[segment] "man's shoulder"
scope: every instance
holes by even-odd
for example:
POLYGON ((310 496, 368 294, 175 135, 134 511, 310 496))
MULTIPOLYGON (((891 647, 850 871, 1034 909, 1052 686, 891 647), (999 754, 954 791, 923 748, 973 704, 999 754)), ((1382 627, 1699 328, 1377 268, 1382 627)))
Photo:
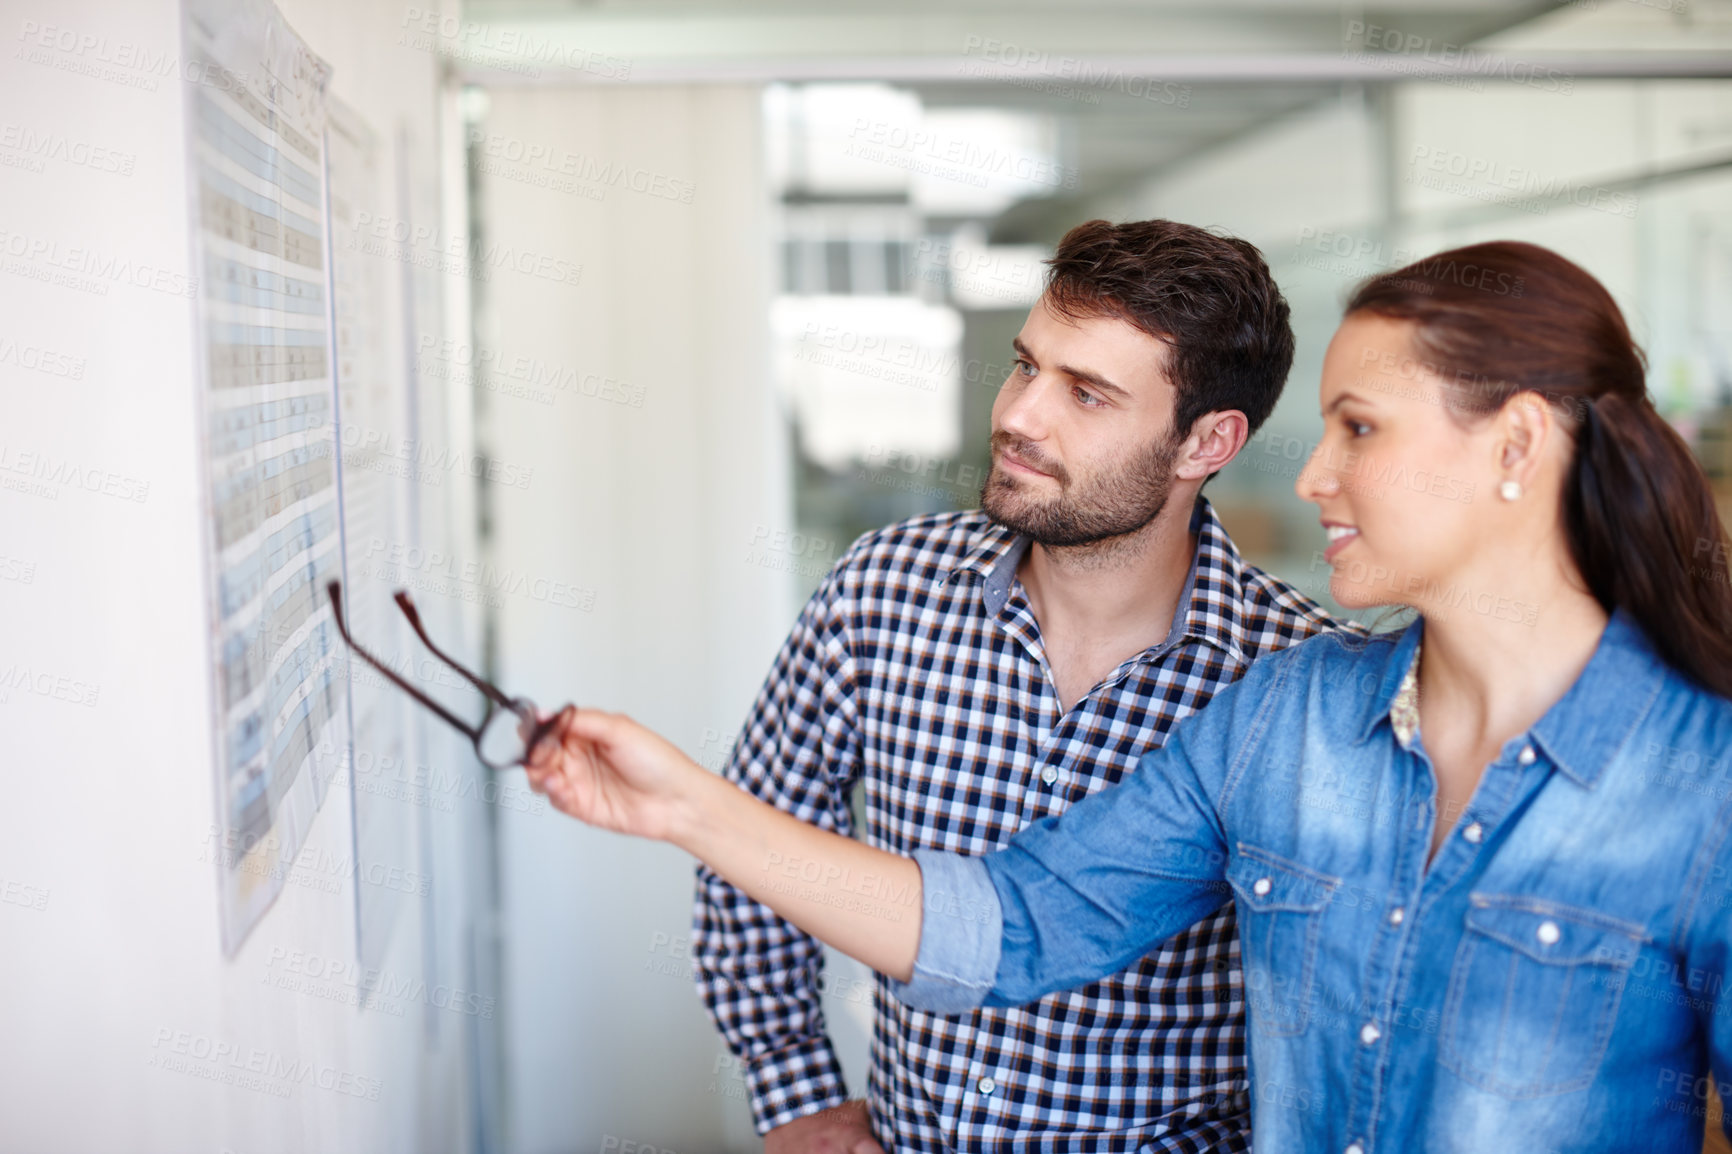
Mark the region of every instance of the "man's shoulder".
POLYGON ((978 509, 924 515, 900 521, 866 533, 856 540, 837 564, 838 571, 868 580, 883 576, 942 578, 981 549, 998 543, 1004 533, 978 509))
POLYGON ((1357 622, 1342 620, 1325 614, 1326 625, 1261 651, 1242 674, 1254 696, 1267 693, 1278 685, 1344 686, 1359 683, 1369 675, 1381 681, 1382 673, 1405 631, 1373 633, 1357 622))
POLYGON ((1285 580, 1247 564, 1241 568, 1240 585, 1244 629, 1249 649, 1247 657, 1255 658, 1286 649, 1310 638, 1322 635, 1336 636, 1345 640, 1362 642, 1371 635, 1359 622, 1335 617, 1322 605, 1285 580))

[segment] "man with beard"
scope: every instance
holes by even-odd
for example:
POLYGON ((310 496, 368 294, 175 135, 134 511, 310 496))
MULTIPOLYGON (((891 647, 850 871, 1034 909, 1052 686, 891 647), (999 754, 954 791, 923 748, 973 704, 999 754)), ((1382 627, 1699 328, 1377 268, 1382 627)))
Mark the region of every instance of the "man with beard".
MULTIPOLYGON (((1254 659, 1336 625, 1316 604, 1243 561, 1199 489, 1238 452, 1275 405, 1294 356, 1288 307, 1254 246, 1173 222, 1088 222, 1058 245, 1045 290, 1013 344, 1017 360, 992 409, 992 462, 977 511, 921 517, 863 536, 837 564, 805 607, 763 686, 724 774, 770 803, 825 828, 854 833, 849 793, 862 782, 867 841, 902 855, 921 847, 984 855, 1029 825, 1113 783, 1254 659)), ((868 1100, 849 1102, 821 1014, 821 945, 700 867, 692 954, 702 997, 744 1069, 767 1152, 1240 1151, 1249 1149, 1243 998, 1231 905, 1112 978, 1023 1007, 938 1016, 901 1006, 878 979, 868 1100)), ((888 917, 917 915, 867 877, 849 885, 888 917)), ((798 886, 802 862, 770 866, 798 886)))

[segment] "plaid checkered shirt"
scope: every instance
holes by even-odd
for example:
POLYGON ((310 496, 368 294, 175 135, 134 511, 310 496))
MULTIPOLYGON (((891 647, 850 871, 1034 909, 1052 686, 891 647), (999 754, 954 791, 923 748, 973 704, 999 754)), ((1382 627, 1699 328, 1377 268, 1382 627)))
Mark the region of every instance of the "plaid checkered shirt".
MULTIPOLYGON (((1242 674, 1252 659, 1340 625, 1308 598, 1243 561, 1207 501, 1199 498, 1191 524, 1199 545, 1167 639, 1127 660, 1067 711, 1056 696, 1040 632, 1016 573, 1029 542, 976 511, 922 517, 867 534, 839 560, 804 609, 772 667, 724 773, 757 796, 820 827, 852 835, 851 790, 863 781, 867 842, 902 855, 922 847, 980 856, 1005 844, 1018 830, 1118 781, 1182 719, 1242 674)), ((891 1151, 1243 1151, 1249 1149, 1245 1025, 1238 943, 1231 904, 1116 976, 1018 1008, 945 1016, 907 1009, 877 980, 869 1101, 878 1136, 891 1151)), ((704 868, 698 870, 692 958, 701 996, 744 1069, 761 1132, 847 1100, 842 1075, 826 1033, 821 1001, 822 945, 704 868)), ((906 900, 861 877, 849 885, 889 917, 919 915, 906 900)), ((799 888, 799 863, 783 862, 784 884, 799 888)))

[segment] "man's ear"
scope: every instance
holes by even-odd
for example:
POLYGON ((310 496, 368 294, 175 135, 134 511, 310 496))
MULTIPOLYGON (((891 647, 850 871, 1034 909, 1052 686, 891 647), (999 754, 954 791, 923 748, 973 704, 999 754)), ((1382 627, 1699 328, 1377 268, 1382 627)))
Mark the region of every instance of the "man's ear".
POLYGON ((1236 410, 1205 413, 1193 423, 1190 433, 1181 446, 1174 474, 1178 479, 1205 479, 1224 468, 1245 445, 1249 434, 1248 420, 1243 412, 1236 410))

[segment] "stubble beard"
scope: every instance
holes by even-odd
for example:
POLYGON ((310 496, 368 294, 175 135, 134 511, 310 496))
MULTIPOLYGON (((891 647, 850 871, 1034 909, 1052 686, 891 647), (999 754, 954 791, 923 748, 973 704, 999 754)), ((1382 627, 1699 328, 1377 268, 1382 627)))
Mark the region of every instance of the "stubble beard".
POLYGON ((992 435, 994 459, 980 494, 981 508, 991 519, 1050 549, 1073 550, 1080 554, 1109 551, 1153 522, 1166 506, 1172 490, 1172 468, 1180 447, 1175 437, 1165 435, 1153 446, 1111 465, 1077 483, 1063 466, 1046 458, 1027 439, 1000 431, 992 435), (1031 493, 1038 481, 1022 479, 1001 469, 997 452, 1007 448, 1039 470, 1048 472, 1061 486, 1057 496, 1041 499, 1031 493))

